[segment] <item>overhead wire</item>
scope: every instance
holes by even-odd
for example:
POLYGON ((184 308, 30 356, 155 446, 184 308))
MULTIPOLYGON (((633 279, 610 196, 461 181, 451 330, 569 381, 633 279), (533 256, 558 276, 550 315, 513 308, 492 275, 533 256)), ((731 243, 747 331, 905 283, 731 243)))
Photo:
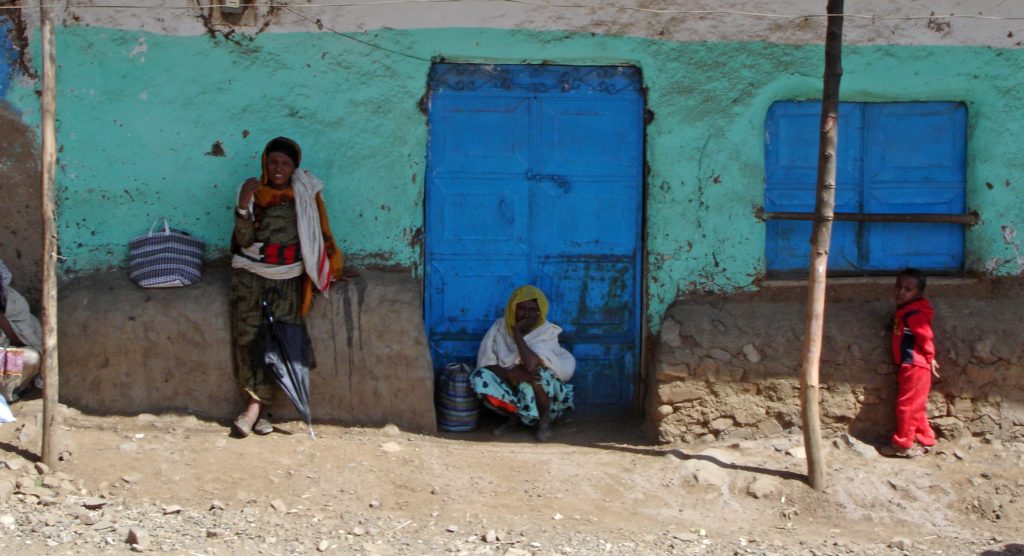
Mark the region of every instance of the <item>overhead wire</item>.
MULTIPOLYGON (((136 9, 159 10, 187 10, 211 8, 240 7, 269 7, 297 9, 343 7, 367 7, 388 5, 435 4, 467 3, 474 0, 377 0, 365 2, 320 2, 297 4, 287 4, 279 2, 250 2, 233 5, 214 3, 202 5, 160 6, 124 3, 90 4, 76 4, 69 2, 65 4, 52 3, 47 6, 53 9, 67 8, 74 9, 136 9)), ((655 8, 625 5, 554 3, 531 0, 489 0, 493 3, 498 2, 559 9, 591 9, 641 12, 668 15, 729 15, 751 17, 793 19, 828 18, 829 14, 820 12, 804 13, 777 13, 720 9, 702 10, 674 8, 655 8)), ((855 13, 835 14, 846 18, 876 20, 911 20, 966 19, 1002 21, 1015 21, 1024 20, 1024 15, 999 16, 961 13, 939 14, 932 12, 925 15, 894 15, 855 13)), ((1 5, 0 10, 19 10, 40 9, 40 4, 32 5, 1 5)))
POLYGON ((312 23, 321 29, 325 30, 361 44, 386 51, 394 54, 424 62, 430 62, 430 59, 393 49, 365 40, 359 38, 343 32, 338 31, 324 24, 322 21, 313 19, 292 9, 288 6, 278 6, 312 23))

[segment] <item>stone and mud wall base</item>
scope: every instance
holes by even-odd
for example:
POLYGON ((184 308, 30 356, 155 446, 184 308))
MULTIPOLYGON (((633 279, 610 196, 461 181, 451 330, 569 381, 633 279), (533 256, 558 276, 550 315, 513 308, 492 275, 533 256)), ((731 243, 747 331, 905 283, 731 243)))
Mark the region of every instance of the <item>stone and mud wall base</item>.
MULTIPOLYGON (((182 412, 229 422, 243 407, 244 399, 233 375, 228 297, 229 268, 209 267, 200 283, 185 288, 141 289, 128 280, 126 271, 99 272, 72 279, 61 287, 59 305, 60 401, 87 413, 133 415, 141 413, 182 412)), ((311 404, 314 422, 380 426, 391 422, 409 431, 432 432, 436 430, 433 396, 433 374, 422 318, 422 300, 419 282, 407 273, 363 270, 361 276, 349 282, 333 284, 328 297, 317 296, 307 322, 318 366, 311 373, 311 404)), ((275 418, 298 418, 284 394, 279 393, 272 411, 275 418)))
MULTIPOLYGON (((783 284, 729 297, 697 297, 678 301, 669 308, 659 332, 653 368, 649 374, 647 409, 648 422, 660 442, 764 437, 800 425, 799 383, 806 291, 804 284, 783 284)), ((1024 336, 1019 325, 1024 311, 1023 280, 984 281, 947 279, 931 281, 927 293, 937 310, 933 325, 941 377, 933 383, 927 411, 939 438, 973 436, 1024 442, 1024 336)), ((893 430, 896 377, 889 350, 892 310, 891 281, 879 280, 834 281, 829 290, 820 377, 822 429, 827 433, 847 432, 865 441, 884 444, 893 430)))

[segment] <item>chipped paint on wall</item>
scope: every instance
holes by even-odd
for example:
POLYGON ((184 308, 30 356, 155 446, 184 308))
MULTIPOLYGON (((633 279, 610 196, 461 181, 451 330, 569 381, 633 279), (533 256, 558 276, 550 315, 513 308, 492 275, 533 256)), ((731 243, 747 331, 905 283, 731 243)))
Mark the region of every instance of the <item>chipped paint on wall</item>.
MULTIPOLYGON (((819 0, 777 0, 754 2, 747 0, 690 0, 684 3, 664 3, 653 9, 650 0, 626 0, 553 3, 481 1, 427 2, 420 0, 365 0, 349 4, 306 2, 270 3, 254 2, 239 14, 223 13, 217 6, 223 2, 208 0, 147 6, 146 10, 128 9, 105 0, 80 0, 56 8, 63 24, 179 35, 204 35, 243 39, 246 34, 307 32, 329 30, 357 34, 376 29, 487 28, 510 30, 563 31, 637 37, 683 42, 726 41, 769 42, 779 44, 820 44, 825 32, 824 3, 819 0)), ((845 45, 895 44, 906 45, 964 45, 1009 48, 1021 46, 1021 24, 1017 3, 1001 1, 931 0, 927 3, 884 0, 860 0, 848 7, 844 30, 845 45), (959 18, 946 17, 952 14, 967 15, 959 18)), ((27 10, 27 17, 35 19, 37 10, 27 10)))
MULTIPOLYGON (((368 31, 355 42, 329 32, 264 34, 226 39, 222 36, 172 36, 104 28, 66 27, 59 29, 60 233, 65 272, 123 263, 128 239, 162 216, 206 239, 212 253, 223 252, 231 226, 230 212, 239 182, 258 171, 258 156, 265 140, 283 133, 304 145, 304 165, 325 179, 331 222, 346 251, 358 262, 416 269, 421 260, 420 242, 409 240, 423 228, 423 180, 426 151, 426 116, 419 110, 432 57, 453 61, 521 63, 552 61, 562 64, 631 64, 642 68, 653 122, 647 127, 648 182, 646 224, 648 318, 655 331, 666 307, 682 293, 705 291, 725 292, 754 287, 764 270, 764 226, 753 214, 764 198, 764 118, 772 101, 820 96, 821 47, 752 42, 680 42, 585 33, 459 28, 368 31)), ((1024 123, 1024 102, 1015 80, 1024 68, 1024 50, 967 47, 849 46, 844 49, 844 101, 957 100, 969 106, 967 209, 979 211, 983 222, 965 232, 968 269, 985 270, 992 259, 1012 260, 1017 253, 1003 240, 1002 226, 1024 219, 1024 189, 1009 184, 1023 180, 1024 154, 1009 140, 1024 123)), ((29 124, 35 125, 35 83, 21 79, 9 94, 29 124)), ((1019 267, 1001 264, 991 270, 998 274, 1020 273, 1019 267)))
POLYGON ((1013 256, 1007 258, 995 257, 988 261, 986 265, 986 272, 993 274, 1000 274, 1004 273, 1015 274, 1024 274, 1024 251, 1019 240, 1017 238, 1017 228, 1013 225, 1001 225, 1002 236, 1004 243, 1011 249, 1013 256), (1000 272, 1005 266, 1006 272, 1000 272))

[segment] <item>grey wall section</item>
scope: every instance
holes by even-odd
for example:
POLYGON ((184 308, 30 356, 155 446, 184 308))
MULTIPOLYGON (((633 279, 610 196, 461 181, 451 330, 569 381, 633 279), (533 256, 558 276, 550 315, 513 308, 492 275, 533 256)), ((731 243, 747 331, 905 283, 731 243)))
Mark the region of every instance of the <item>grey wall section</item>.
MULTIPOLYGON (((800 425, 799 382, 807 285, 796 284, 727 297, 693 298, 677 301, 666 313, 648 386, 648 423, 661 441, 761 437, 800 425)), ((953 438, 969 435, 1015 441, 1024 440, 1024 335, 1020 330, 1020 316, 1024 311, 1024 280, 1008 279, 993 282, 966 280, 929 284, 927 292, 936 309, 933 325, 941 378, 933 384, 927 412, 939 437, 953 438)), ((888 279, 850 282, 836 280, 830 285, 821 368, 821 412, 824 429, 836 432, 848 431, 864 440, 884 443, 895 426, 896 376, 889 349, 893 302, 888 300, 893 287, 888 279)))
MULTIPOLYGON (((177 289, 140 289, 128 280, 124 271, 96 273, 81 276, 62 286, 60 304, 60 400, 82 411, 103 414, 130 414, 178 411, 218 420, 231 420, 240 410, 244 400, 233 379, 228 302, 229 269, 213 267, 195 286, 177 289)), ((327 298, 318 297, 307 320, 318 364, 311 377, 311 402, 315 421, 359 425, 396 424, 406 430, 432 433, 436 426, 433 401, 433 374, 423 326, 420 284, 407 274, 366 271, 350 283, 335 284, 327 298)), ((275 417, 298 417, 283 394, 279 394, 273 410, 275 417)))
POLYGON ((15 275, 12 284, 36 308, 40 295, 42 236, 40 205, 40 180, 35 130, 22 123, 20 117, 4 108, 3 101, 0 100, 0 200, 0 257, 15 275))

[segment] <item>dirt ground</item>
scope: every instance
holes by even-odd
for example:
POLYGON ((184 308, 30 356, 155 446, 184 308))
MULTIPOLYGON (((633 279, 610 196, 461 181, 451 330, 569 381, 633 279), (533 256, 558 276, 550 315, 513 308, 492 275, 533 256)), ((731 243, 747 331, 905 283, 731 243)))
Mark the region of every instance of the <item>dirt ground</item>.
POLYGON ((827 439, 827 488, 819 494, 805 484, 806 463, 799 432, 790 430, 769 439, 705 445, 645 445, 638 424, 569 421, 555 428, 555 441, 538 445, 525 429, 498 438, 489 433, 498 422, 485 419, 477 433, 430 436, 407 433, 392 426, 377 429, 318 426, 314 443, 301 423, 284 423, 270 436, 231 439, 224 424, 178 415, 123 417, 85 416, 74 410, 63 411, 62 463, 55 469, 37 469, 41 401, 31 400, 13 406, 19 422, 0 425, 0 554, 112 554, 138 551, 193 555, 262 554, 490 554, 511 556, 561 554, 1024 554, 1024 445, 974 440, 940 444, 933 454, 914 460, 884 459, 866 445, 846 436, 827 439))

